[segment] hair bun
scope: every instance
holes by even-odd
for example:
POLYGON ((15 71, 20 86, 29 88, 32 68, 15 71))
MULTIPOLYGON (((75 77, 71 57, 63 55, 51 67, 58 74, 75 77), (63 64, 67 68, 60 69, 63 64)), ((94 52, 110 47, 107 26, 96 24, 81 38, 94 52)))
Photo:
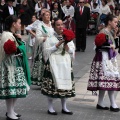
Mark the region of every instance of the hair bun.
POLYGON ((18 17, 14 15, 12 15, 8 16, 5 20, 5 30, 10 30, 10 29, 12 25, 12 23, 17 21, 18 17))

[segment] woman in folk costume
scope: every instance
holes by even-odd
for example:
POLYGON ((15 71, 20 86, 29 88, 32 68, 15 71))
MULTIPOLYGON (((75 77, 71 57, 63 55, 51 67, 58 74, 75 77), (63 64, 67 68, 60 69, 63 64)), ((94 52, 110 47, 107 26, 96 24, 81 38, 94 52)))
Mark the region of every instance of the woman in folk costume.
POLYGON ((55 18, 59 18, 63 19, 64 18, 64 14, 61 8, 60 3, 56 2, 54 2, 51 6, 51 20, 53 20, 55 18))
POLYGON ((28 91, 30 88, 29 86, 31 82, 30 81, 30 73, 28 65, 28 63, 26 55, 26 51, 25 46, 23 41, 21 41, 21 35, 15 33, 19 30, 20 30, 21 24, 21 23, 20 19, 13 15, 12 15, 7 18, 5 23, 6 25, 6 29, 2 34, 0 44, 0 54, 1 52, 0 59, 0 98, 6 100, 7 114, 6 112, 7 120, 18 120, 21 115, 15 113, 14 108, 17 98, 25 98, 28 93, 28 91))
MULTIPOLYGON (((40 83, 42 82, 40 82, 42 78, 43 69, 42 58, 42 44, 38 41, 35 39, 35 44, 34 45, 33 52, 32 67, 31 76, 32 84, 35 85, 40 86, 40 83)), ((38 26, 41 26, 41 21, 40 20, 36 20, 36 21, 32 23, 29 27, 29 33, 35 36, 36 36, 36 28, 37 30, 38 26), (35 33, 32 32, 35 31, 35 33)), ((41 14, 40 17, 42 21, 42 17, 41 17, 43 14, 47 9, 45 9, 45 8, 41 10, 41 14)))
POLYGON ((26 46, 28 59, 32 59, 33 54, 33 50, 35 42, 35 37, 36 33, 35 35, 35 29, 31 29, 34 27, 32 27, 34 22, 35 25, 35 23, 39 23, 41 21, 37 20, 37 16, 34 14, 32 17, 32 24, 28 25, 25 29, 29 32, 30 32, 28 41, 27 42, 26 46))
POLYGON ((117 17, 112 15, 107 15, 105 24, 106 26, 106 27, 102 29, 98 35, 96 36, 95 41, 96 49, 96 53, 92 63, 91 68, 88 84, 88 88, 87 89, 91 91, 95 91, 99 90, 98 102, 96 107, 97 109, 108 110, 115 112, 118 112, 119 110, 119 109, 115 101, 114 91, 120 91, 120 74, 119 74, 117 62, 116 57, 117 52, 115 51, 115 47, 114 38, 111 32, 112 30, 116 28, 118 21, 117 17), (105 91, 108 91, 108 95, 110 100, 110 108, 109 107, 105 107, 104 103, 104 99, 105 91))
POLYGON ((73 30, 75 33, 75 24, 73 19, 75 10, 74 9, 74 8, 71 4, 71 0, 67 0, 67 5, 66 5, 62 8, 63 12, 65 15, 64 21, 65 25, 66 28, 69 29, 73 30))
POLYGON ((50 9, 50 7, 46 0, 42 1, 44 0, 38 0, 38 1, 35 6, 35 13, 36 13, 38 18, 40 18, 41 10, 45 8, 48 9, 50 9))
MULTIPOLYGON (((73 113, 67 109, 66 104, 66 98, 73 97, 75 96, 75 87, 73 79, 73 75, 71 71, 71 58, 70 54, 74 54, 75 47, 73 43, 73 42, 68 43, 69 45, 65 44, 63 48, 63 44, 65 42, 63 38, 59 41, 55 36, 55 34, 57 34, 61 36, 62 38, 63 25, 62 20, 55 21, 54 27, 55 26, 56 33, 54 31, 54 30, 51 25, 50 18, 50 11, 46 10, 47 11, 43 14, 42 19, 41 26, 38 26, 37 30, 36 31, 36 37, 39 42, 41 42, 42 46, 42 48, 43 60, 42 60, 44 67, 43 74, 41 82, 41 92, 42 94, 47 96, 48 102, 48 114, 55 115, 57 115, 57 111, 56 113, 53 107, 53 98, 61 98, 62 106, 62 111, 60 111, 64 114, 67 114, 72 115, 73 113), (65 55, 60 55, 63 49, 64 48, 63 54, 65 55), (59 33, 58 32, 59 30, 59 33)), ((73 34, 72 39, 74 38, 74 35, 73 34)), ((74 34, 73 32, 71 33, 74 34)))

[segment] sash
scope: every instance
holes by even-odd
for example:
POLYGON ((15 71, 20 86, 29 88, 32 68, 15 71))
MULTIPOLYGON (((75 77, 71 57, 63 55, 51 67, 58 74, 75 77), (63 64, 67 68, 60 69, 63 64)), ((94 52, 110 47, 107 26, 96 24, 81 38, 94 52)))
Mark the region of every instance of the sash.
POLYGON ((32 84, 31 83, 30 69, 28 63, 26 52, 26 49, 23 41, 16 39, 19 45, 17 48, 19 49, 22 54, 23 65, 23 69, 25 74, 28 85, 32 84))

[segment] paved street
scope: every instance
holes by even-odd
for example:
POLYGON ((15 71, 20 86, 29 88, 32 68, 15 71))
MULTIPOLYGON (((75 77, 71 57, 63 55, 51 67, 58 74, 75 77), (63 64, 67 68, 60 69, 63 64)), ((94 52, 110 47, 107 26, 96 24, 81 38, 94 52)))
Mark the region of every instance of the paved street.
MULTIPOLYGON (((69 120, 94 120, 119 120, 120 118, 120 112, 114 113, 114 112, 97 110, 95 107, 97 103, 97 96, 93 96, 91 92, 89 91, 87 91, 87 83, 89 75, 90 66, 94 53, 93 46, 94 36, 87 36, 87 48, 85 52, 77 52, 76 55, 76 59, 75 59, 73 64, 75 80, 76 82, 76 97, 68 99, 67 105, 68 103, 68 109, 69 109, 75 113, 72 116, 68 115, 63 115, 61 112, 61 103, 59 99, 55 99, 54 102, 54 108, 58 113, 58 115, 56 116, 52 116, 47 114, 47 98, 40 93, 40 91, 39 87, 35 86, 31 86, 31 89, 27 98, 21 99, 19 99, 16 105, 16 112, 22 114, 22 120, 69 120)), ((0 100, 0 120, 5 120, 5 114, 6 110, 5 101, 0 100)), ((116 98, 119 108, 120 106, 120 96, 117 92, 116 94, 116 98)), ((105 101, 106 104, 109 108, 109 103, 107 95, 106 94, 105 101)), ((120 67, 120 59, 118 55, 118 61, 120 67)), ((27 37, 25 36, 23 38, 25 41, 27 37)))

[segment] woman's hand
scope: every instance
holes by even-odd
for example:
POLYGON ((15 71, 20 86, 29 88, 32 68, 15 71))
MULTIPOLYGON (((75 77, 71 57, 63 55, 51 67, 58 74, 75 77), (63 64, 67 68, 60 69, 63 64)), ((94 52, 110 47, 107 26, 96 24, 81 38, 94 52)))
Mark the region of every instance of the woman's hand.
POLYGON ((67 52, 69 49, 68 45, 66 43, 64 47, 67 52))
POLYGON ((114 38, 118 37, 117 36, 118 31, 118 27, 117 26, 114 30, 114 38))
POLYGON ((115 52, 115 46, 112 44, 110 44, 110 48, 112 48, 115 52))
POLYGON ((47 38, 48 37, 44 37, 43 40, 43 42, 45 42, 47 38))
POLYGON ((15 34, 16 37, 22 39, 22 38, 21 34, 15 34))
POLYGON ((65 40, 60 40, 58 44, 56 44, 57 49, 61 44, 65 42, 65 40))

